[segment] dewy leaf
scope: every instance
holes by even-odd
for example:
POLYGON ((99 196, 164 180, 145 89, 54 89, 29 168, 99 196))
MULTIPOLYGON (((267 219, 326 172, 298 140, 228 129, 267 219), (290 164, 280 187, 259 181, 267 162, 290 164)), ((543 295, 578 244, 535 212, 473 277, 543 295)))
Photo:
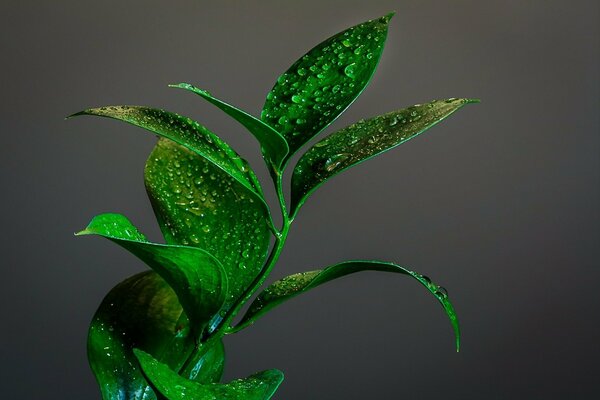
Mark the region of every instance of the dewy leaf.
POLYGON ((264 202, 262 188, 256 186, 257 180, 246 162, 226 143, 199 123, 191 119, 168 111, 139 106, 109 106, 84 110, 69 117, 84 115, 106 117, 126 122, 139 127, 180 144, 192 151, 202 156, 217 167, 234 178, 259 200, 264 202))
POLYGON ((207 251, 220 261, 228 278, 229 287, 224 312, 254 279, 259 272, 266 257, 270 239, 270 218, 262 203, 249 194, 237 181, 202 157, 171 141, 161 138, 147 161, 145 171, 145 184, 154 210, 167 243, 198 247, 207 251))
POLYGON ((362 23, 337 34, 318 45, 297 61, 282 75, 269 93, 260 118, 282 134, 288 142, 290 149, 289 158, 303 145, 334 121, 358 96, 367 85, 376 68, 383 50, 388 28, 388 23, 393 14, 389 14, 380 18, 362 23))
POLYGON ((200 96, 232 117, 245 127, 254 135, 259 142, 264 156, 267 161, 279 171, 281 163, 289 151, 288 144, 281 134, 259 119, 214 97, 207 91, 198 88, 190 84, 184 83, 169 86, 188 90, 200 96))
POLYGON ((332 134, 314 145, 299 160, 293 172, 291 189, 292 193, 291 203, 292 215, 296 215, 299 208, 313 191, 329 178, 359 163, 393 148, 425 131, 444 119, 465 105, 479 101, 470 99, 449 99, 433 101, 427 104, 417 105, 358 122, 332 134))
MULTIPOLYGON (((172 288, 154 271, 145 271, 127 279, 112 289, 105 298, 94 316, 90 326, 88 338, 88 356, 90 365, 99 385, 103 400, 156 400, 156 396, 145 380, 133 353, 133 347, 142 349, 175 370, 179 370, 194 347, 194 339, 190 332, 188 320, 172 288)), ((223 372, 224 352, 222 341, 207 349, 203 358, 197 361, 194 373, 185 376, 203 383, 219 382, 223 372)))
POLYGON ((194 247, 178 246, 149 243, 146 239, 127 218, 119 214, 102 214, 94 218, 85 229, 76 235, 100 235, 118 244, 138 257, 160 275, 175 291, 183 308, 191 322, 193 331, 198 337, 202 330, 219 311, 224 303, 227 291, 227 277, 219 261, 204 250, 194 247))
POLYGON ((364 271, 373 271, 392 272, 407 275, 417 280, 431 292, 440 302, 449 318, 455 333, 457 352, 460 344, 460 331, 457 316, 444 288, 435 284, 427 277, 390 262, 372 261, 348 261, 330 266, 325 269, 294 274, 273 283, 257 296, 240 322, 231 332, 238 331, 253 323, 261 316, 273 308, 284 302, 309 290, 335 279, 354 273, 364 271))
POLYGON ((247 378, 235 380, 225 384, 201 384, 184 378, 178 375, 167 366, 143 351, 135 349, 135 354, 148 381, 152 384, 153 388, 159 392, 169 400, 269 400, 283 380, 283 372, 276 370, 268 370, 257 373, 247 378))

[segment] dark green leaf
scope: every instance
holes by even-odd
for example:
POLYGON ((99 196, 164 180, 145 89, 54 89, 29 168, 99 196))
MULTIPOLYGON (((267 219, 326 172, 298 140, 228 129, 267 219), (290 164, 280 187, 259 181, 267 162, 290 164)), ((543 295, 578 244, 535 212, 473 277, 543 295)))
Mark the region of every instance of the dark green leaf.
POLYGON ((77 235, 100 235, 118 244, 132 253, 142 260, 163 278, 174 289, 186 313, 192 324, 192 329, 198 336, 201 331, 219 311, 223 305, 227 294, 227 278, 220 262, 210 254, 200 248, 149 243, 146 239, 127 218, 119 214, 102 214, 94 218, 85 230, 81 231, 77 235))
MULTIPOLYGON (((173 290, 159 275, 152 271, 147 271, 135 275, 113 288, 102 302, 91 323, 88 338, 88 358, 99 385, 104 400, 156 400, 155 395, 143 377, 133 352, 134 347, 142 349, 175 370, 180 368, 194 347, 194 339, 190 333, 189 322, 173 290)), ((219 382, 223 371, 224 349, 221 341, 206 351, 204 357, 196 362, 196 367, 193 373, 185 376, 203 383, 219 382)))
POLYGON ((266 257, 270 239, 269 218, 265 208, 235 180, 202 157, 169 140, 161 139, 148 159, 145 171, 146 188, 167 243, 187 245, 204 249, 214 256, 221 262, 228 278, 229 294, 224 310, 242 293, 259 272, 266 257))
POLYGON ((144 374, 155 390, 159 392, 169 400, 269 400, 283 380, 283 372, 276 370, 268 370, 257 373, 247 378, 235 380, 225 384, 202 384, 184 378, 178 375, 167 366, 143 351, 135 349, 134 351, 142 367, 144 374))
POLYGON ((358 96, 366 86, 374 72, 379 61, 387 35, 388 23, 393 14, 392 14, 357 25, 337 34, 318 45, 297 61, 282 75, 268 95, 262 112, 261 119, 282 134, 288 142, 290 149, 289 158, 303 145, 334 121, 358 96))
POLYGON ((256 185, 258 181, 246 162, 226 143, 199 123, 191 119, 168 111, 139 106, 111 106, 98 108, 88 109, 72 115, 71 117, 82 115, 101 116, 123 121, 142 128, 175 142, 202 156, 217 167, 235 179, 259 200, 264 202, 262 189, 256 185))
POLYGON ((294 170, 292 180, 292 215, 296 214, 299 208, 313 191, 329 178, 359 163, 393 148, 425 131, 455 112, 466 104, 477 102, 477 100, 465 99, 436 100, 422 105, 417 105, 401 110, 392 112, 353 124, 333 134, 318 142, 301 157, 294 170))
POLYGON ((278 170, 282 161, 290 150, 286 141, 279 132, 255 117, 214 97, 207 91, 198 88, 190 84, 185 83, 181 83, 176 85, 169 85, 172 87, 188 90, 200 96, 232 117, 245 127, 253 134, 260 143, 265 159, 278 170))
POLYGON ((442 305, 451 322, 455 333, 457 350, 460 344, 460 332, 458 320, 452 305, 449 300, 445 289, 433 283, 427 277, 390 262, 372 261, 348 261, 330 266, 325 269, 294 274, 275 282, 260 293, 251 305, 243 318, 233 331, 237 331, 251 324, 268 311, 282 303, 311 289, 343 276, 362 271, 378 271, 400 273, 414 278, 427 288, 438 300, 442 305))

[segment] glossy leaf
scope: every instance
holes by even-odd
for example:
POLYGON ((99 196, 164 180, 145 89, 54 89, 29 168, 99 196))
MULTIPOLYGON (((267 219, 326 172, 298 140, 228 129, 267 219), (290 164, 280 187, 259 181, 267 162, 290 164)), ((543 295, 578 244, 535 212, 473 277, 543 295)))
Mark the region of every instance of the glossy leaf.
POLYGON ((332 134, 314 145, 299 160, 294 170, 292 178, 292 215, 296 214, 299 208, 311 193, 329 178, 355 165, 395 147, 425 131, 444 119, 465 105, 478 101, 470 99, 450 99, 434 101, 426 104, 418 105, 358 122, 332 134))
POLYGON ((138 257, 161 276, 175 291, 186 313, 192 324, 192 329, 197 336, 224 304, 227 292, 227 277, 219 261, 204 250, 194 247, 178 246, 149 243, 146 239, 127 218, 119 214, 102 214, 94 218, 85 230, 81 231, 77 235, 100 235, 118 244, 138 257))
POLYGON ((297 61, 282 75, 278 78, 277 82, 268 95, 260 118, 281 133, 288 142, 290 149, 288 158, 307 142, 330 124, 354 101, 366 86, 373 75, 382 53, 388 30, 388 23, 392 14, 357 25, 337 34, 318 45, 297 61))
MULTIPOLYGON (((133 352, 134 347, 142 349, 177 371, 194 348, 194 339, 190 332, 189 322, 173 290, 159 275, 152 271, 145 271, 127 279, 113 288, 105 298, 94 316, 90 326, 88 338, 88 356, 91 368, 97 380, 104 400, 156 400, 155 395, 144 379, 133 352)), ((218 382, 223 373, 224 350, 221 341, 205 351, 204 357, 196 362, 196 368, 187 377, 203 383, 218 382)))
POLYGON ((201 384, 184 378, 178 375, 167 366, 141 350, 134 350, 147 379, 156 391, 160 392, 168 400, 269 400, 283 380, 283 375, 281 371, 275 370, 262 371, 244 379, 235 380, 225 384, 201 384))
POLYGON ((228 278, 229 293, 224 310, 242 293, 259 272, 266 257, 270 239, 269 216, 262 204, 252 196, 235 180, 202 157, 169 140, 161 139, 148 159, 145 171, 145 181, 147 190, 160 226, 167 243, 198 247, 207 251, 220 261, 228 278))
POLYGON ((260 201, 264 202, 261 186, 256 186, 258 181, 249 167, 247 162, 240 157, 228 144, 199 123, 191 119, 168 111, 140 106, 111 106, 105 107, 88 109, 75 114, 69 117, 84 115, 106 117, 126 122, 173 141, 204 157, 211 163, 235 179, 260 201))
POLYGON ((259 119, 214 97, 207 91, 198 88, 190 84, 184 83, 169 86, 188 90, 198 95, 217 107, 236 120, 245 127, 256 137, 260 144, 265 158, 269 163, 277 169, 281 166, 281 163, 289 150, 288 144, 281 134, 259 119))
POLYGON ((364 271, 373 271, 392 272, 407 275, 415 279, 428 289, 436 297, 443 307, 452 324, 455 333, 457 350, 460 344, 460 332, 458 320, 456 314, 445 289, 435 284, 427 277, 390 262, 372 261, 347 261, 319 270, 294 274, 275 282, 268 287, 255 299, 238 325, 232 331, 238 331, 253 323, 261 316, 280 304, 307 291, 330 281, 354 273, 364 271))

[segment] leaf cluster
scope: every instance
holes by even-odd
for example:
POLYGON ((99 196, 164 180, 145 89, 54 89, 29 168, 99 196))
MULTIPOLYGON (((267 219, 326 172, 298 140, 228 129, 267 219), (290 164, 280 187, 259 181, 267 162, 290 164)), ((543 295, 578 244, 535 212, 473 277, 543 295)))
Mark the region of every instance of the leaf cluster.
POLYGON ((439 301, 452 323, 458 349, 460 333, 456 315, 445 290, 426 277, 394 263, 369 260, 346 261, 320 269, 288 276, 260 290, 282 251, 290 228, 300 209, 314 191, 338 173, 395 147, 423 132, 474 100, 453 98, 416 105, 357 122, 319 140, 302 155, 291 172, 291 189, 289 206, 283 188, 283 178, 291 157, 333 122, 359 95, 367 85, 381 57, 388 30, 391 14, 357 25, 335 35, 310 50, 281 75, 269 93, 259 119, 190 84, 184 83, 170 86, 188 91, 211 103, 241 124, 257 139, 276 191, 282 217, 281 227, 275 226, 260 183, 250 165, 230 146, 207 128, 190 118, 169 111, 141 106, 112 106, 88 109, 75 114, 105 117, 129 123, 160 137, 145 166, 145 186, 166 243, 152 243, 122 214, 104 214, 97 216, 77 235, 99 235, 114 242, 142 260, 152 270, 133 275, 112 289, 101 304, 91 323, 88 342, 89 360, 105 400, 126 399, 142 400, 157 399, 269 399, 284 378, 279 370, 269 370, 226 383, 221 383, 225 354, 222 340, 224 336, 245 329, 270 310, 294 297, 337 278, 362 271, 395 272, 415 279, 439 301), (258 293, 237 325, 232 321, 257 292, 258 293))

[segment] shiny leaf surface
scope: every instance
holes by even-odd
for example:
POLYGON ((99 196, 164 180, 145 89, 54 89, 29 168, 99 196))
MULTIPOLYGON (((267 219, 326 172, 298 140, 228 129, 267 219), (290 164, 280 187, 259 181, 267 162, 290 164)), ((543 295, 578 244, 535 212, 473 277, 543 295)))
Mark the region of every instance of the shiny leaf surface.
POLYGON ((288 158, 307 142, 330 124, 353 102, 367 85, 376 68, 383 50, 388 28, 388 23, 393 14, 389 14, 383 17, 362 23, 337 34, 318 45, 297 61, 282 75, 269 93, 260 118, 281 133, 288 142, 290 149, 288 158))
POLYGON ((270 218, 263 205, 247 192, 237 181, 204 158, 169 140, 161 139, 148 159, 145 170, 145 181, 147 190, 160 226, 167 243, 198 247, 207 251, 220 261, 228 278, 229 292, 225 309, 241 294, 258 273, 266 257, 270 238, 269 222, 270 218))
POLYGON ((197 336, 224 304, 227 292, 227 277, 219 261, 210 254, 200 248, 149 243, 146 239, 127 218, 119 214, 102 214, 94 218, 85 229, 76 235, 100 235, 118 244, 138 257, 162 277, 175 291, 184 310, 191 322, 193 330, 197 336))
POLYGON ((299 208, 311 193, 329 178, 355 165, 395 147, 425 131, 444 119, 465 105, 478 101, 470 99, 449 99, 434 101, 426 104, 418 105, 358 122, 332 134, 314 145, 299 160, 294 170, 292 178, 292 215, 296 214, 299 208))
POLYGON ((217 107, 236 120, 253 134, 259 142, 265 158, 269 163, 279 169, 282 161, 287 154, 289 150, 288 144, 281 134, 259 119, 214 97, 207 91, 198 88, 190 84, 184 83, 169 86, 188 90, 198 95, 217 107))
POLYGON ((455 333, 457 350, 460 344, 460 330, 457 316, 444 288, 435 284, 427 277, 390 262, 372 261, 348 261, 330 266, 325 269, 294 274, 275 282, 264 290, 254 301, 234 331, 238 331, 251 324, 271 309, 286 301, 307 291, 330 281, 354 273, 364 271, 373 271, 392 272, 407 275, 415 279, 429 290, 441 304, 450 320, 455 333))
MULTIPOLYGON (((90 326, 88 338, 88 356, 91 368, 97 380, 104 400, 155 400, 156 397, 142 375, 133 352, 134 347, 142 349, 175 370, 179 369, 194 347, 194 339, 190 333, 189 322, 173 290, 159 275, 152 271, 145 271, 127 279, 113 288, 105 298, 94 316, 90 326)), ((203 358, 197 361, 194 373, 186 376, 203 383, 216 382, 220 380, 223 370, 224 351, 222 341, 207 350, 203 358)))
POLYGON ((258 181, 246 162, 226 143, 199 123, 191 119, 168 111, 139 106, 111 106, 84 110, 69 117, 84 115, 106 117, 126 122, 173 141, 204 157, 214 165, 235 179, 259 200, 264 201, 260 186, 256 186, 258 181))
POLYGON ((167 366, 141 350, 134 351, 142 367, 144 374, 155 390, 159 392, 169 400, 269 400, 283 380, 283 374, 277 370, 262 371, 244 379, 238 379, 225 384, 202 384, 184 378, 178 375, 167 366))

